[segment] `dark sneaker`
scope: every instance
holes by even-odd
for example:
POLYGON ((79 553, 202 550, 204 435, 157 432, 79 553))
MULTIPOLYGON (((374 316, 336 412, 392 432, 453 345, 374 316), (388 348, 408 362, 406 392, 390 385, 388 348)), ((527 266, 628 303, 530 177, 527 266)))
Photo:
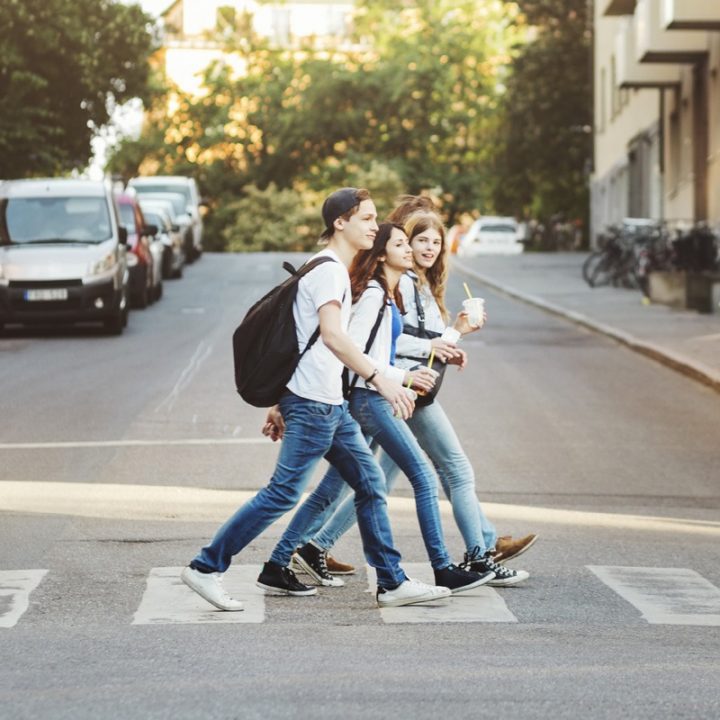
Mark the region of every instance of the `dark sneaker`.
POLYGON ((507 536, 499 537, 496 542, 496 547, 492 554, 494 561, 499 563, 503 563, 520 555, 526 551, 537 541, 537 534, 530 534, 518 539, 507 536))
POLYGON ((298 580, 293 571, 286 567, 283 567, 269 561, 264 564, 263 569, 258 578, 256 585, 261 588, 274 594, 297 596, 305 596, 314 595, 318 592, 315 587, 305 585, 298 580))
POLYGON ((455 565, 451 565, 446 568, 438 570, 434 570, 435 582, 436 586, 441 586, 449 588, 453 594, 473 589, 487 583, 492 580, 495 576, 494 572, 488 570, 481 573, 461 568, 455 565))
POLYGON ((327 563, 327 551, 318 547, 311 542, 297 550, 293 561, 298 565, 317 582, 321 585, 331 587, 340 587, 344 585, 344 581, 338 578, 333 577, 328 570, 327 563))
POLYGON ((489 572, 493 572, 493 577, 487 584, 494 587, 503 587, 515 585, 527 579, 529 575, 526 571, 520 570, 514 570, 506 567, 495 562, 489 552, 483 556, 479 556, 479 548, 476 548, 471 554, 466 553, 462 566, 478 573, 489 572))
POLYGON ((355 574, 356 570, 354 566, 350 564, 342 562, 334 558, 330 554, 326 554, 326 558, 328 570, 332 575, 350 575, 355 574))

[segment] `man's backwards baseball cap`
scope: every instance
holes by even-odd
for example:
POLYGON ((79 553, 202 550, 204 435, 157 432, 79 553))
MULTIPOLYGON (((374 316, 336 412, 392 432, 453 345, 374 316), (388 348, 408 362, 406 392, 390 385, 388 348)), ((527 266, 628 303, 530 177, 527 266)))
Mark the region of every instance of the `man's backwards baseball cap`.
POLYGON ((333 224, 335 220, 349 211, 360 203, 358 196, 358 189, 349 187, 338 189, 325 199, 322 208, 322 217, 326 227, 320 238, 326 239, 331 237, 334 231, 333 224))

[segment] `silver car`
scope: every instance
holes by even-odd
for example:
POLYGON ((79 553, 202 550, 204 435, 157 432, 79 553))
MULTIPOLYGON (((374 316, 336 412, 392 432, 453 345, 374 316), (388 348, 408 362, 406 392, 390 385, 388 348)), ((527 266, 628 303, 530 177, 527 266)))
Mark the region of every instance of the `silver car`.
POLYGON ((110 188, 103 182, 54 178, 49 179, 0 181, 0 330, 7 324, 58 323, 89 321, 101 322, 110 333, 120 334, 127 323, 128 307, 127 231, 119 223, 110 188))
POLYGON ((203 202, 200 198, 196 182, 193 178, 182 176, 149 176, 147 177, 137 177, 130 180, 128 186, 133 188, 141 197, 146 194, 169 193, 177 193, 182 195, 184 202, 184 211, 189 217, 192 239, 190 244, 188 261, 192 261, 200 257, 203 247, 202 243, 203 227, 201 208, 203 202))
POLYGON ((178 226, 173 223, 171 217, 161 204, 154 204, 150 201, 145 201, 142 205, 143 215, 148 223, 157 227, 157 239, 163 244, 163 252, 161 264, 163 278, 178 278, 182 277, 185 254, 183 239, 178 226))

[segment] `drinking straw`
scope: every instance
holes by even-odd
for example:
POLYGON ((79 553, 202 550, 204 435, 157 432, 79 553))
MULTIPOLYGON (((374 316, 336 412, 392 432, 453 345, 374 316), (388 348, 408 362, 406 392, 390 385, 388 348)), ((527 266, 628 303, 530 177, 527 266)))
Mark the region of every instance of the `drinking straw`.
POLYGON ((410 389, 413 383, 413 377, 411 376, 408 381, 406 386, 409 390, 410 389))
POLYGON ((435 348, 433 347, 430 354, 427 366, 429 368, 431 368, 433 364, 435 353, 435 348))
POLYGON ((463 285, 466 293, 468 297, 468 299, 472 299, 472 297, 473 297, 469 288, 466 282, 464 282, 463 285))

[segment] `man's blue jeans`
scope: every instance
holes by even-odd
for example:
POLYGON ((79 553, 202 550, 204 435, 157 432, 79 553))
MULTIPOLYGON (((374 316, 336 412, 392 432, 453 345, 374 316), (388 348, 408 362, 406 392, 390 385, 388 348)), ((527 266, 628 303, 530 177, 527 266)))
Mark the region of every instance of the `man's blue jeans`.
MULTIPOLYGON (((395 588, 407 578, 399 564, 401 555, 395 550, 387 512, 384 478, 355 420, 350 416, 346 403, 340 406, 326 404, 305 399, 288 392, 281 399, 280 406, 286 425, 276 469, 269 483, 239 509, 219 530, 209 545, 203 548, 192 563, 204 570, 223 572, 229 567, 233 557, 278 518, 297 504, 318 462, 324 457, 338 470, 339 474, 355 491, 355 506, 366 559, 376 570, 379 587, 395 588)), ((287 566, 290 558, 289 554, 286 562, 278 563, 287 566)))
MULTIPOLYGON (((393 416, 390 404, 376 392, 356 387, 350 399, 350 410, 367 437, 385 449, 409 479, 414 491, 416 510, 427 553, 433 568, 438 569, 447 567, 451 561, 444 542, 439 510, 436 478, 417 441, 406 424, 393 416)), ((275 549, 271 558, 274 562, 287 563, 296 547, 303 544, 319 530, 338 505, 344 494, 342 479, 335 468, 330 468, 316 489, 299 509, 275 549)), ((349 526, 354 522, 352 500, 345 500, 348 504, 349 526)))
MULTIPOLYGON (((474 471, 447 416, 439 403, 436 401, 427 406, 417 407, 407 424, 432 462, 439 477, 446 496, 451 502, 454 518, 469 553, 477 546, 482 554, 495 547, 497 536, 496 529, 485 515, 476 495, 474 471)), ((330 549, 355 522, 355 512, 351 502, 344 500, 333 505, 324 513, 321 527, 316 523, 312 527, 320 527, 319 532, 310 536, 315 544, 324 549, 330 549)), ((387 452, 381 449, 380 464, 386 478, 388 494, 402 471, 387 452)))

